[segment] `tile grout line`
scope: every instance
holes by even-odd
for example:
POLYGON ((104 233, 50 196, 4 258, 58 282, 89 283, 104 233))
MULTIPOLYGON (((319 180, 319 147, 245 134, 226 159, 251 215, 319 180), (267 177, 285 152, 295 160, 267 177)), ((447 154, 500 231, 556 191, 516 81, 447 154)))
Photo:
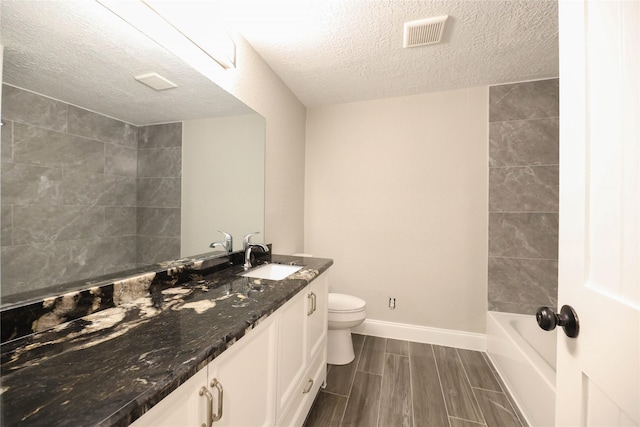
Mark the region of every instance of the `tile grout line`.
POLYGON ((379 427, 385 427, 383 426, 379 426, 380 420, 380 413, 382 398, 382 392, 384 381, 384 375, 386 368, 386 361, 387 357, 386 346, 387 342, 385 337, 385 344, 383 354, 383 364, 381 378, 381 386, 380 391, 378 397, 378 410, 376 420, 376 426, 379 427))
POLYGON ((542 117, 522 118, 512 119, 489 122, 489 124, 498 123, 516 122, 527 121, 544 120, 555 119, 559 119, 559 115, 553 115, 551 116, 542 117))
POLYGON ((346 415, 346 411, 350 400, 353 387, 358 370, 357 367, 359 363, 364 345, 364 337, 363 342, 359 349, 358 354, 354 358, 353 362, 355 367, 353 378, 351 382, 347 396, 347 400, 341 417, 339 425, 342 426, 344 422, 344 416, 346 415))
POLYGON ((472 394, 478 409, 483 419, 485 425, 487 425, 486 417, 485 416, 480 405, 479 404, 478 399, 474 390, 474 388, 471 384, 467 370, 464 363, 463 364, 462 359, 460 356, 457 348, 455 348, 455 353, 462 367, 465 377, 470 388, 471 388, 472 394))
POLYGON ((475 390, 479 390, 481 391, 495 393, 504 394, 507 395, 501 390, 499 391, 487 389, 480 387, 471 386, 471 388, 475 390))
POLYGON ((409 343, 408 341, 407 348, 407 353, 409 369, 409 390, 411 406, 411 426, 416 427, 415 424, 416 423, 415 418, 414 402, 413 395, 413 386, 412 373, 413 371, 411 359, 411 352, 409 343))
POLYGON ((321 390, 322 393, 329 394, 336 396, 348 398, 349 397, 348 395, 340 394, 335 392, 323 390, 321 390))
POLYGON ((489 365, 490 369, 500 388, 507 398, 508 401, 517 420, 519 421, 521 426, 525 427, 529 426, 524 418, 524 415, 521 414, 521 410, 517 406, 514 399, 509 392, 504 382, 495 368, 487 352, 482 352, 486 357, 485 362, 489 365))
POLYGON ((432 352, 434 363, 435 365, 442 396, 445 409, 447 416, 447 422, 449 423, 449 427, 451 427, 451 424, 449 410, 446 400, 446 396, 445 396, 443 384, 441 378, 440 371, 435 353, 434 345, 430 344, 432 352))
POLYGON ((559 163, 546 163, 542 164, 525 164, 509 165, 489 166, 489 169, 497 169, 516 168, 537 167, 560 167, 559 163))
POLYGON ((454 417, 456 416, 452 416, 448 418, 455 419, 468 422, 475 424, 476 424, 479 426, 487 426, 487 424, 483 423, 479 423, 475 421, 464 419, 466 418, 454 417))
POLYGON ((503 393, 506 395, 513 412, 515 414, 516 418, 520 423, 524 427, 528 426, 525 419, 523 421, 524 415, 521 416, 521 412, 519 408, 514 407, 515 402, 513 398, 509 393, 505 383, 504 383, 502 379, 499 375, 497 371, 491 369, 492 373, 497 381, 503 393))

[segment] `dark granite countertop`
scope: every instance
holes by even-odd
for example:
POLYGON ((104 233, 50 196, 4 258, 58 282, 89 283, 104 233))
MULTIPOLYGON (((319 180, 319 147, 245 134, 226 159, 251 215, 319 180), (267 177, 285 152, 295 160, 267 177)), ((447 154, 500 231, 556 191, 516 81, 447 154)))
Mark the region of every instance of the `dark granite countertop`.
POLYGON ((150 292, 148 282, 144 296, 119 295, 116 305, 50 328, 3 343, 0 393, 1 411, 0 424, 4 426, 127 426, 193 375, 297 293, 332 264, 332 260, 273 255, 272 262, 302 264, 302 269, 281 281, 262 280, 238 276, 244 272, 241 266, 232 266, 195 281, 150 292))

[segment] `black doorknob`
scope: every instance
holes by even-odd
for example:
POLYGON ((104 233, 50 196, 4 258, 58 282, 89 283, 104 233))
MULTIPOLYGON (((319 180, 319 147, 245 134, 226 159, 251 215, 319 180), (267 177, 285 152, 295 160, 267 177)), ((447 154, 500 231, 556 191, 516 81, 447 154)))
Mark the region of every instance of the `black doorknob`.
POLYGON ((556 325, 561 326, 568 337, 573 338, 577 337, 579 332, 579 322, 578 317, 574 309, 568 305, 564 305, 561 309, 560 313, 556 314, 552 308, 548 307, 540 307, 537 311, 536 316, 536 320, 540 328, 549 331, 555 329, 556 325))

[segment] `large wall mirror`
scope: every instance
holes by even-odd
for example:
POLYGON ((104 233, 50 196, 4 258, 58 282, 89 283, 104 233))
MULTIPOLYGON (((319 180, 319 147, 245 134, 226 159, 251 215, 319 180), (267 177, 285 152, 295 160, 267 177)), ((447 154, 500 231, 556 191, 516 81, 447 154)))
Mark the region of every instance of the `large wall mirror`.
POLYGON ((264 230, 264 167, 265 119, 97 2, 87 0, 43 2, 1 0, 1 42, 3 46, 1 156, 1 292, 3 305, 20 302, 21 297, 32 299, 39 291, 44 295, 66 282, 78 287, 92 278, 213 251, 208 244, 223 239, 217 229, 233 234, 235 251, 244 234, 264 230), (136 77, 154 73, 177 86, 159 92, 139 82, 136 77))

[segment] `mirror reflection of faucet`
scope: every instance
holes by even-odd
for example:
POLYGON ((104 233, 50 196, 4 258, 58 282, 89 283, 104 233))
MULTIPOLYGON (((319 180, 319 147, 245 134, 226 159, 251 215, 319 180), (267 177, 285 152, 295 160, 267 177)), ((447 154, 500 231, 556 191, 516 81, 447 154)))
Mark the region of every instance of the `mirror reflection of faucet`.
POLYGON ((270 252, 268 246, 258 243, 253 243, 250 241, 252 236, 260 233, 255 231, 254 233, 250 233, 244 236, 243 241, 243 246, 245 254, 244 270, 248 270, 252 267, 251 258, 251 253, 254 248, 260 248, 262 252, 270 252))
POLYGON ((216 242, 211 243, 209 247, 212 248, 220 247, 224 249, 226 252, 231 253, 233 250, 233 240, 232 235, 228 233, 221 230, 216 230, 219 232, 223 234, 225 238, 225 240, 224 241, 216 242))

